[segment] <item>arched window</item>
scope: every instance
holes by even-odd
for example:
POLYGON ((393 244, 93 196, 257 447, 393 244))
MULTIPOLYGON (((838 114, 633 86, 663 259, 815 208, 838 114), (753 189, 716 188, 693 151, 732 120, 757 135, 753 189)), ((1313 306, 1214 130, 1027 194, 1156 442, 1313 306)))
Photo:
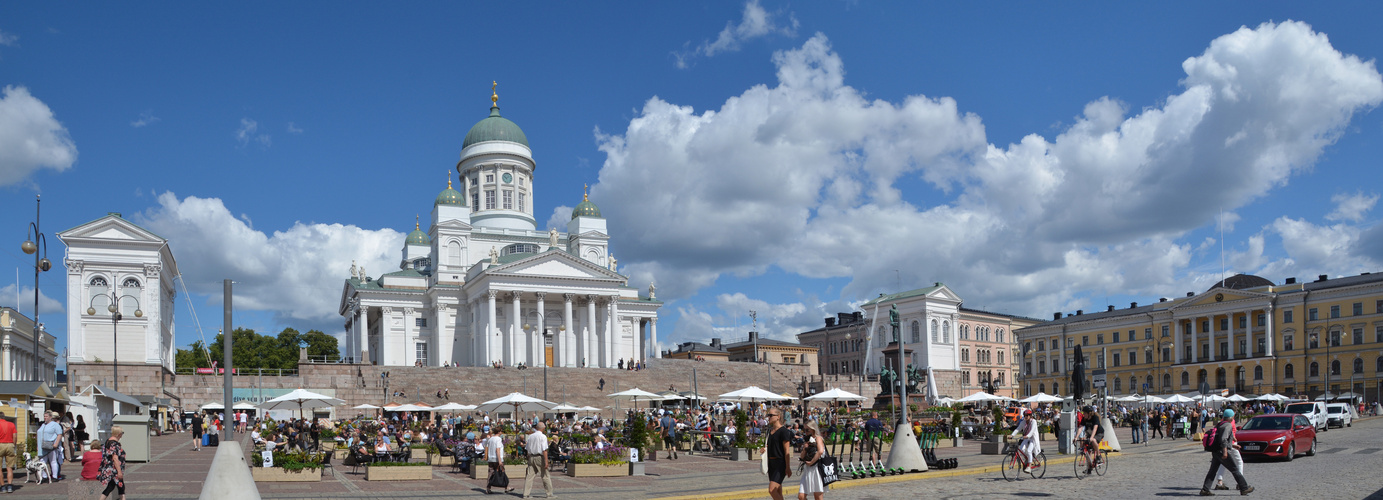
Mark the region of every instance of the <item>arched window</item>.
POLYGON ((1216 370, 1216 388, 1222 388, 1226 387, 1226 371, 1223 367, 1216 370))
POLYGON ((1146 391, 1150 391, 1154 390, 1154 386, 1152 374, 1145 377, 1145 383, 1147 387, 1146 391))
POLYGON ((95 309, 100 314, 104 314, 108 305, 110 304, 110 291, 108 283, 104 277, 96 276, 91 279, 89 283, 89 297, 90 307, 95 309))
POLYGON ((914 320, 911 324, 911 343, 918 343, 921 341, 920 324, 918 321, 914 320))
POLYGON ((1189 372, 1183 371, 1181 375, 1181 387, 1185 387, 1189 386, 1189 372))
POLYGON ((516 243, 504 247, 500 252, 501 256, 520 253, 537 253, 541 251, 539 245, 530 243, 516 243))
POLYGON ((1330 374, 1333 376, 1337 376, 1341 374, 1341 364, 1339 360, 1332 360, 1330 370, 1331 370, 1330 374))
POLYGON ((1054 395, 1058 395, 1060 394, 1059 387, 1059 383, 1055 382, 1053 384, 1053 390, 1052 394, 1054 395))
POLYGON ((132 315, 134 311, 140 309, 139 301, 141 296, 141 284, 139 280, 131 277, 123 280, 119 293, 120 297, 119 303, 122 314, 128 315, 132 315))
POLYGON ((1000 350, 998 353, 998 358, 997 360, 1000 365, 1004 364, 1004 351, 1000 350))
POLYGON ((999 342, 1004 342, 1005 340, 1005 336, 1004 338, 1005 333, 1003 329, 998 329, 997 332, 997 336, 996 340, 999 342))
POLYGON ((1204 369, 1200 369, 1197 374, 1197 387, 1204 383, 1208 383, 1208 372, 1204 369))
POLYGON ((1362 374, 1364 370, 1363 369, 1364 364, 1362 358, 1356 358, 1353 363, 1353 374, 1362 374))
POLYGON ((1255 366, 1254 371, 1254 380, 1263 380, 1263 366, 1255 366))
POLYGON ((1294 365, 1289 363, 1284 366, 1284 379, 1294 379, 1294 365))
POLYGON ((1172 384, 1172 379, 1170 374, 1164 374, 1162 384, 1163 391, 1170 391, 1172 384))
POLYGON ((1312 362, 1309 366, 1308 377, 1319 377, 1319 367, 1317 362, 1312 362))
POLYGON ((969 324, 962 324, 959 328, 959 334, 961 340, 969 340, 969 324))
POLYGON ((455 241, 450 241, 447 246, 447 262, 449 266, 461 266, 462 264, 461 246, 459 242, 455 241))
POLYGON ((936 320, 932 320, 930 325, 931 337, 933 343, 938 343, 939 341, 938 323, 936 320))
POLYGON ((1121 393, 1122 388, 1121 379, 1115 377, 1114 382, 1113 392, 1116 394, 1121 393))
POLYGON ((951 334, 950 325, 949 321, 944 321, 942 325, 943 339, 943 343, 951 343, 951 334))

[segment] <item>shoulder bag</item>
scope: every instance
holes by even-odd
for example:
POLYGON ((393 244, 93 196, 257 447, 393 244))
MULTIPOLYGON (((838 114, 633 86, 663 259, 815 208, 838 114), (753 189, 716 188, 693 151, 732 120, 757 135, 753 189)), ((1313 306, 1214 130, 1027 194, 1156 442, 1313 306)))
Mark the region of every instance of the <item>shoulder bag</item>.
POLYGON ((832 484, 840 480, 838 468, 838 462, 836 458, 828 455, 820 458, 817 463, 819 473, 823 486, 832 484))

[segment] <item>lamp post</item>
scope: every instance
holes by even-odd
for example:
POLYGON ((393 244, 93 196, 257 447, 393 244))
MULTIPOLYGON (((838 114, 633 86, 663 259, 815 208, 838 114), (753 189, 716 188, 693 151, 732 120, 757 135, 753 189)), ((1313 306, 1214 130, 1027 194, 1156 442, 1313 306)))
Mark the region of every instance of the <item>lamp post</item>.
MULTIPOLYGON (((118 392, 118 322, 124 319, 119 307, 119 301, 126 299, 133 300, 135 307, 134 316, 141 319, 143 312, 139 305, 138 297, 131 295, 120 295, 112 282, 110 297, 110 303, 106 309, 111 315, 113 327, 112 335, 113 345, 112 361, 113 375, 112 388, 118 392)), ((97 297, 93 297, 86 312, 89 316, 93 316, 97 313, 93 303, 97 297)))
POLYGON ((47 245, 45 235, 40 231, 41 209, 41 198, 36 194, 36 215, 35 222, 29 224, 29 234, 20 247, 25 254, 34 254, 34 289, 33 334, 34 347, 33 354, 33 376, 35 381, 42 381, 41 371, 39 311, 39 273, 51 270, 51 262, 46 256, 47 245))

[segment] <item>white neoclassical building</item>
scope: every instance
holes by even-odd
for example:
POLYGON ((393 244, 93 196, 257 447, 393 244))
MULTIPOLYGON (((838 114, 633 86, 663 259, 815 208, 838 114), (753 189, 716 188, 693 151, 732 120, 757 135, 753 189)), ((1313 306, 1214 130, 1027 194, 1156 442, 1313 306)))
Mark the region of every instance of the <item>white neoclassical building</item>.
POLYGON ((73 380, 81 387, 93 383, 110 384, 115 374, 112 364, 119 363, 120 390, 128 394, 162 394, 175 369, 174 319, 175 279, 179 272, 167 240, 125 219, 118 213, 111 214, 56 234, 66 247, 68 344, 67 361, 73 380), (114 301, 116 312, 109 308, 114 301))
POLYGON ((34 379, 34 364, 38 362, 40 376, 44 382, 51 384, 54 380, 57 356, 52 335, 48 334, 42 323, 39 324, 39 336, 38 355, 34 356, 34 321, 11 307, 0 307, 0 381, 29 381, 34 379))
POLYGON ((609 235, 605 218, 588 198, 576 206, 565 231, 538 231, 533 211, 536 166, 526 136, 516 124, 501 116, 495 95, 489 116, 475 124, 465 137, 457 166, 459 190, 449 184, 435 199, 426 233, 417 223, 404 242, 399 269, 374 278, 353 265, 341 295, 339 313, 346 319, 343 357, 379 365, 473 366, 502 365, 612 367, 656 354, 657 301, 651 284, 647 296, 628 286, 628 278, 617 272, 617 261, 609 251, 609 235))

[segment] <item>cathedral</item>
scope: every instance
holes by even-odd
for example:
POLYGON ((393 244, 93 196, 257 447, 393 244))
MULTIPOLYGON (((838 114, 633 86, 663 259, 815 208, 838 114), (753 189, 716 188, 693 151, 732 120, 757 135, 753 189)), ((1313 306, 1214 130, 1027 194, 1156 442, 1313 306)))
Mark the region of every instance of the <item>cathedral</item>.
POLYGON ((536 163, 525 134, 516 123, 501 116, 495 94, 489 116, 476 123, 465 136, 457 168, 459 186, 453 187, 451 179, 434 201, 427 231, 417 224, 404 241, 398 270, 373 277, 353 264, 341 296, 339 312, 346 319, 343 355, 349 360, 383 365, 615 367, 657 355, 657 312, 661 304, 651 283, 645 297, 617 271, 617 260, 610 254, 607 221, 586 195, 575 208, 565 230, 538 231, 533 209, 536 193, 536 163))

